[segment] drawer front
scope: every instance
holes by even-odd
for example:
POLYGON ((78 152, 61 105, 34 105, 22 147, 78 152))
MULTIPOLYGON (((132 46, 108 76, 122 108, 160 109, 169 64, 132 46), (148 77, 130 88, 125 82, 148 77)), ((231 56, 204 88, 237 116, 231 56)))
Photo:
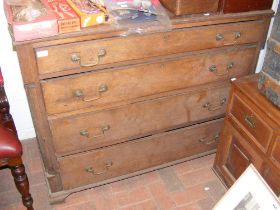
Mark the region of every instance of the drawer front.
POLYGON ((263 165, 263 158, 252 148, 250 144, 247 140, 248 139, 247 135, 240 130, 234 127, 232 123, 230 118, 226 118, 223 129, 221 135, 214 164, 214 169, 221 178, 225 184, 229 187, 233 184, 246 169, 251 163, 259 170, 260 170, 263 165))
POLYGON ((44 74, 86 67, 94 67, 105 64, 112 64, 120 62, 149 58, 177 53, 220 47, 224 46, 258 42, 262 40, 266 30, 266 26, 262 20, 254 21, 213 26, 196 27, 185 29, 179 29, 164 33, 158 33, 147 35, 139 35, 124 37, 112 38, 100 40, 87 41, 76 43, 52 46, 35 49, 37 57, 37 63, 40 74, 44 74))
POLYGON ((222 125, 222 120, 213 121, 173 131, 145 138, 140 139, 126 143, 120 144, 102 149, 76 155, 66 157, 59 160, 59 163, 64 190, 70 189, 85 185, 94 183, 111 178, 116 177, 152 167, 165 163, 201 153, 215 149, 216 147, 219 132, 222 125))
MULTIPOLYGON (((271 156, 270 154, 270 158, 272 161, 276 166, 276 168, 277 166, 280 172, 280 135, 279 135, 274 139, 276 139, 273 146, 271 156)), ((280 130, 279 127, 278 130, 280 130)))
POLYGON ((51 128, 54 141, 55 150, 57 154, 76 152, 80 150, 86 150, 114 144, 133 138, 137 138, 141 136, 147 135, 157 131, 170 129, 181 125, 215 117, 221 115, 225 112, 229 90, 229 84, 218 87, 209 86, 209 89, 201 89, 194 92, 183 92, 178 95, 174 95, 152 100, 141 102, 103 111, 83 114, 66 118, 58 119, 50 121, 51 128))
POLYGON ((123 69, 116 69, 112 71, 97 72, 91 73, 81 74, 77 76, 65 77, 58 79, 48 80, 42 83, 42 87, 47 111, 50 114, 65 112, 90 107, 101 107, 116 102, 123 101, 184 88, 188 87, 236 77, 248 74, 252 68, 255 58, 257 48, 253 47, 236 48, 218 51, 206 54, 189 55, 175 60, 171 60, 158 63, 143 65, 135 67, 123 69))
POLYGON ((265 153, 267 151, 269 144, 271 140, 273 130, 270 127, 264 119, 268 119, 266 117, 262 115, 258 108, 253 104, 242 100, 238 95, 234 94, 233 97, 230 107, 231 107, 229 112, 233 119, 242 127, 245 132, 253 137, 252 139, 254 144, 262 151, 265 153))
POLYGON ((200 13, 207 12, 216 12, 218 9, 219 4, 219 0, 160 0, 160 1, 164 6, 177 15, 188 14, 200 13))
POLYGON ((256 10, 264 10, 271 9, 273 1, 274 0, 225 0, 224 7, 224 11, 225 13, 240 12, 244 12, 256 10))

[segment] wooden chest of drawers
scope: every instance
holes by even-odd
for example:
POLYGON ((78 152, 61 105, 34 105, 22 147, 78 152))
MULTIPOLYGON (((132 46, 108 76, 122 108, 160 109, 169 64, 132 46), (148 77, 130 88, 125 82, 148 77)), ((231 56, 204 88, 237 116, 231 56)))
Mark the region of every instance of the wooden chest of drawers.
POLYGON ((267 10, 271 8, 273 3, 273 0, 160 0, 160 1, 165 7, 176 15, 190 14, 201 13, 216 13, 214 12, 228 13, 245 12, 257 10, 267 10))
POLYGON ((109 26, 102 26, 73 33, 27 42, 15 43, 31 110, 46 171, 46 176, 50 190, 50 199, 54 202, 64 198, 71 193, 171 164, 214 152, 216 147, 228 98, 230 78, 243 76, 254 72, 259 52, 265 40, 272 12, 268 11, 250 12, 250 13, 173 18, 173 31, 121 37, 121 31, 117 31, 109 26))
POLYGON ((279 184, 280 175, 280 110, 266 99, 259 91, 257 87, 257 83, 258 77, 256 75, 235 81, 233 84, 232 91, 226 116, 224 128, 222 132, 214 165, 214 169, 227 186, 231 186, 238 177, 239 177, 251 162, 257 169, 278 196, 280 195, 280 182, 279 184))

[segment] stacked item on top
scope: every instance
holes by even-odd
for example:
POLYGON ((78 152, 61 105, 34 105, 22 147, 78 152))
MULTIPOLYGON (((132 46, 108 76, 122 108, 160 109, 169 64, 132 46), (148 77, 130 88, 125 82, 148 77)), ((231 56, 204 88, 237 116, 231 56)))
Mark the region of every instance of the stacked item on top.
POLYGON ((267 10, 271 8, 273 1, 274 0, 160 0, 161 2, 165 7, 176 15, 194 14, 199 13, 215 13, 219 12, 224 13, 235 13, 252 11, 261 10, 267 10))
POLYGON ((154 32, 165 31, 171 31, 171 22, 168 15, 167 15, 166 11, 162 6, 159 0, 104 0, 106 8, 109 14, 110 18, 110 23, 116 28, 124 30, 122 35, 125 36, 131 34, 137 33, 141 34, 154 32))
POLYGON ((56 14, 58 21, 58 29, 59 33, 65 33, 69 32, 78 31, 80 30, 80 19, 78 16, 66 1, 67 0, 47 0, 47 2, 49 6, 56 14))
POLYGON ((80 21, 81 27, 87 27, 96 25, 104 23, 107 21, 108 17, 107 13, 103 0, 66 0, 73 9, 78 15, 80 17, 80 21))
POLYGON ((267 51, 262 70, 259 75, 259 80, 258 87, 261 92, 274 104, 279 107, 280 107, 280 35, 280 6, 279 4, 278 10, 275 16, 275 20, 273 26, 271 36, 268 40, 267 46, 267 51))
POLYGON ((35 0, 22 1, 20 0, 4 0, 4 7, 5 13, 9 26, 10 31, 15 41, 21 41, 34 39, 46 37, 55 35, 58 33, 57 18, 55 14, 48 6, 45 1, 35 0))

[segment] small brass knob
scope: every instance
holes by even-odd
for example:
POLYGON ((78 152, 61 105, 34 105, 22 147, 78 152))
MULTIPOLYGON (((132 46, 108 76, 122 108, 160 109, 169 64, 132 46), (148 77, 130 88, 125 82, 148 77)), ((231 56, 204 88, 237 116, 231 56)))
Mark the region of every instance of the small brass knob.
POLYGON ((105 56, 107 52, 106 53, 106 49, 103 48, 98 51, 98 56, 105 56))
POLYGON ((236 32, 235 35, 235 39, 239 39, 241 36, 241 32, 236 32))
POLYGON ((220 100, 220 104, 221 106, 225 104, 227 100, 227 99, 228 98, 224 97, 220 100))
POLYGON ((210 107, 210 103, 209 102, 205 102, 207 103, 203 104, 203 108, 207 108, 210 107))
POLYGON ((232 62, 228 64, 227 69, 232 69, 234 67, 234 63, 232 62))
POLYGON ((103 133, 109 130, 110 130, 111 126, 110 128, 110 125, 106 125, 102 127, 102 131, 103 133))
POLYGON ((82 130, 81 132, 80 130, 80 135, 85 137, 89 137, 89 133, 88 130, 82 130))
POLYGON ((106 166, 107 168, 113 166, 113 162, 111 161, 110 161, 106 163, 106 166))
POLYGON ((212 72, 216 72, 217 70, 217 66, 215 65, 213 65, 209 67, 209 71, 212 72))
POLYGON ((79 54, 75 53, 71 54, 71 61, 76 63, 76 62, 80 61, 81 58, 80 58, 79 54))
POLYGON ((100 93, 106 92, 108 90, 108 86, 106 84, 102 84, 102 86, 101 84, 98 90, 100 93))
POLYGON ((93 167, 89 167, 85 168, 85 171, 91 173, 94 171, 93 167))
POLYGON ((84 96, 84 94, 82 90, 80 89, 79 89, 75 91, 75 95, 76 97, 80 97, 84 96))
POLYGON ((224 38, 223 34, 217 34, 216 36, 216 40, 219 41, 223 40, 224 38))

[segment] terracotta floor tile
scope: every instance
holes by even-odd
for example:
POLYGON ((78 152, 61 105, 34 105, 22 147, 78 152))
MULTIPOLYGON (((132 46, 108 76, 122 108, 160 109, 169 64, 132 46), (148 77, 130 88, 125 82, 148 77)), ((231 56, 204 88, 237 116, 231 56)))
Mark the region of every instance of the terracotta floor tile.
POLYGON ((168 210, 173 208, 176 207, 176 204, 169 194, 163 194, 161 195, 153 195, 155 201, 160 210, 168 210))
POLYGON ((23 204, 19 203, 20 204, 17 204, 10 206, 6 208, 3 208, 3 210, 26 210, 26 208, 23 204))
POLYGON ((188 204, 196 202, 204 198, 208 197, 208 195, 205 191, 202 185, 196 185, 191 187, 190 187, 185 190, 186 191, 177 192, 173 192, 171 195, 171 196, 178 206, 186 204, 188 204))
POLYGON ((41 172, 43 172, 43 169, 41 159, 40 157, 35 157, 37 158, 31 158, 33 159, 29 161, 27 168, 29 169, 29 173, 31 174, 41 172))
POLYGON ((10 173, 10 169, 4 169, 0 171, 0 173, 1 173, 5 171, 6 177, 1 177, 0 180, 0 196, 1 194, 1 193, 5 193, 11 191, 16 191, 16 189, 13 179, 12 175, 10 173), (7 172, 9 173, 6 173, 7 172))
MULTIPOLYGON (((96 210, 98 209, 96 205, 94 205, 96 204, 92 202, 89 202, 85 203, 78 205, 72 207, 75 207, 80 210, 96 210)), ((114 209, 109 209, 109 207, 107 208, 103 208, 103 205, 102 208, 98 208, 101 209, 105 209, 112 210, 114 209)))
POLYGON ((183 184, 177 175, 177 173, 172 169, 174 168, 168 167, 170 168, 165 168, 158 171, 159 174, 165 185, 168 190, 168 191, 172 192, 179 191, 183 191, 185 188, 183 184))
POLYGON ((1 193, 0 196, 1 196, 0 203, 0 208, 7 208, 12 206, 21 202, 21 197, 19 193, 16 192, 18 191, 9 191, 11 192, 1 193))
POLYGON ((154 203, 152 200, 149 200, 145 201, 138 203, 134 205, 129 206, 121 208, 119 209, 122 210, 158 210, 158 208, 154 203))
POLYGON ((34 208, 37 209, 42 209, 46 210, 48 209, 52 209, 50 203, 49 205, 48 196, 48 192, 46 186, 45 188, 45 184, 39 184, 41 185, 32 186, 31 188, 31 192, 34 202, 34 208))
POLYGON ((160 177, 157 171, 152 171, 154 172, 148 172, 150 173, 143 174, 139 176, 139 184, 144 185, 142 186, 147 186, 156 182, 160 180, 160 177))
POLYGON ((114 193, 124 192, 128 191, 128 182, 126 178, 125 180, 121 180, 116 182, 114 182, 110 184, 111 188, 111 191, 114 193))
MULTIPOLYGON (((201 210, 198 206, 191 204, 190 205, 182 206, 176 208, 173 210, 201 210)), ((208 210, 210 210, 209 208, 208 210)))
POLYGON ((147 189, 144 187, 140 187, 138 188, 133 190, 129 192, 123 192, 116 194, 116 197, 118 201, 120 207, 124 206, 129 205, 140 202, 150 199, 151 199, 151 196, 147 189))
MULTIPOLYGON (((119 205, 115 197, 111 195, 101 195, 93 197, 92 198, 92 199, 87 203, 96 208, 94 209, 110 210, 117 209, 119 205)), ((85 205, 84 203, 83 205, 85 205)))
POLYGON ((207 155, 203 157, 195 159, 194 159, 188 162, 191 164, 191 165, 193 169, 199 169, 204 167, 209 168, 211 168, 213 165, 215 157, 215 154, 210 154, 212 155, 207 155))
POLYGON ((156 182, 152 184, 149 185, 148 188, 151 193, 156 196, 169 194, 169 193, 168 189, 167 189, 165 184, 161 181, 157 181, 159 182, 156 182))
POLYGON ((214 201, 209 197, 206 198, 198 201, 197 204, 200 208, 202 210, 208 210, 212 209, 212 208, 214 205, 214 201))
POLYGON ((206 183, 205 182, 205 187, 207 187, 210 189, 207 192, 210 197, 212 198, 215 203, 225 194, 226 190, 226 188, 222 185, 220 181, 216 180, 213 180, 213 181, 206 183))
POLYGON ((32 175, 28 174, 28 179, 30 183, 32 183, 33 186, 40 184, 46 184, 45 178, 44 177, 44 173, 41 171, 39 171, 39 172, 31 174, 32 175))
POLYGON ((183 174, 191 172, 193 169, 192 164, 190 162, 192 161, 186 161, 188 162, 184 162, 180 164, 178 164, 172 167, 177 174, 179 175, 183 175, 183 174))
POLYGON ((192 186, 192 185, 204 183, 213 180, 217 179, 216 175, 208 168, 203 168, 196 170, 182 175, 180 178, 185 186, 186 187, 192 186))

